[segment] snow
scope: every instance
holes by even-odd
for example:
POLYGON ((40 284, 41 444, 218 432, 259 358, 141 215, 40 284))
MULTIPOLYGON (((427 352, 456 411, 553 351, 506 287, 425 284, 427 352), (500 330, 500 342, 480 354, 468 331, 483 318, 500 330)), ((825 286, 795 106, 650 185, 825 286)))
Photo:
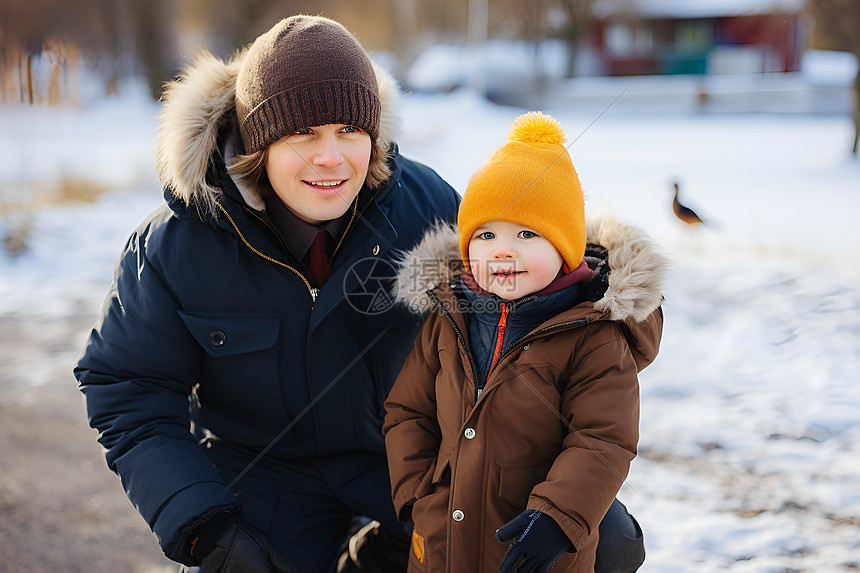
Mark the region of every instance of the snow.
POLYGON ((518 73, 530 77, 539 74, 549 78, 559 78, 564 76, 568 54, 566 44, 557 40, 542 41, 536 49, 533 43, 498 40, 489 40, 481 46, 473 46, 458 44, 434 44, 423 51, 409 67, 404 82, 411 89, 429 91, 449 91, 456 87, 468 85, 470 74, 481 74, 490 91, 502 89, 504 83, 511 80, 511 75, 518 73))
POLYGON ((858 63, 857 58, 853 53, 827 50, 807 50, 802 57, 801 68, 805 76, 809 81, 822 85, 852 85, 858 71, 858 63))
POLYGON ((715 46, 710 50, 707 74, 659 76, 611 77, 601 75, 603 66, 593 51, 586 45, 577 56, 575 78, 565 79, 567 54, 564 44, 556 40, 546 40, 538 44, 490 39, 484 46, 449 44, 435 44, 422 51, 407 70, 404 83, 410 91, 447 93, 464 86, 481 90, 492 100, 523 102, 537 98, 574 106, 586 115, 597 115, 612 98, 624 92, 624 98, 612 109, 615 114, 631 109, 636 115, 686 111, 691 113, 701 111, 704 98, 708 112, 742 112, 819 114, 824 113, 850 114, 853 104, 852 87, 858 70, 858 60, 853 53, 824 50, 808 50, 802 55, 800 71, 789 73, 760 73, 767 68, 765 51, 756 46, 715 46))
MULTIPOLYGON (((570 152, 586 192, 589 213, 607 205, 617 216, 645 228, 663 247, 674 263, 665 291, 665 328, 660 357, 641 374, 641 452, 620 495, 644 528, 648 555, 643 573, 671 573, 727 570, 740 572, 851 571, 860 567, 860 391, 860 226, 860 162, 847 153, 853 133, 850 119, 843 114, 706 113, 682 107, 649 114, 646 99, 623 96, 613 105, 619 87, 595 81, 576 86, 588 94, 588 105, 578 105, 575 94, 560 94, 542 109, 558 118, 571 140, 570 152), (688 230, 671 215, 671 187, 679 181, 683 200, 714 226, 688 230)), ((16 258, 0 252, 0 316, 25 317, 45 330, 65 328, 62 317, 85 311, 94 317, 109 286, 113 265, 130 230, 163 200, 154 179, 152 144, 158 105, 136 98, 103 101, 82 110, 0 107, 0 187, 7 190, 0 234, 14 222, 9 212, 25 213, 31 225, 29 248, 16 258), (58 176, 86 177, 113 190, 91 203, 52 203, 28 213, 24 193, 11 191, 58 176)), ((411 94, 404 97, 402 153, 431 165, 460 191, 473 171, 503 142, 509 123, 525 109, 492 105, 464 89, 444 95, 411 94)), ((32 349, 13 359, 28 360, 29 384, 59 383, 42 372, 49 349, 32 349)), ((774 107, 791 94, 775 94, 774 107)))

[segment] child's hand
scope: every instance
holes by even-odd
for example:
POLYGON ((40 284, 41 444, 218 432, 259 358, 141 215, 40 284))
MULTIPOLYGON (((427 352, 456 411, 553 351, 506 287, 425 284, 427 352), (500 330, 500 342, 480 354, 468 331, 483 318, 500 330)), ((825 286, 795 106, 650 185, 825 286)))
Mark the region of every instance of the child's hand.
POLYGON ((526 510, 496 531, 495 538, 501 542, 509 541, 515 539, 500 566, 502 573, 513 573, 520 570, 538 573, 547 573, 564 552, 573 550, 569 539, 552 518, 537 510, 526 510))

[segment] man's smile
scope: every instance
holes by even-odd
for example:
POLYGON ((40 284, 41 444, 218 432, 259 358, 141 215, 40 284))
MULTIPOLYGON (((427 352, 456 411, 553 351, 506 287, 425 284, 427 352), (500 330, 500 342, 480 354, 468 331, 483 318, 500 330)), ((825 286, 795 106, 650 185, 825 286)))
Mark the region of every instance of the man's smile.
POLYGON ((306 184, 317 187, 321 187, 325 188, 330 187, 334 187, 340 185, 346 181, 346 179, 339 179, 341 180, 325 181, 304 181, 306 184))

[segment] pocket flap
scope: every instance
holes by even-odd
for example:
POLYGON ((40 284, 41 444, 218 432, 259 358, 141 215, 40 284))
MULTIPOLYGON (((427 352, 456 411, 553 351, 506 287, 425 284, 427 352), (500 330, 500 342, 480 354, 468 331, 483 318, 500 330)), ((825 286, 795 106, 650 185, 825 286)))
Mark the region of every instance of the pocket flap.
POLYGON ((442 481, 445 470, 449 467, 451 450, 446 451, 448 452, 440 452, 440 453, 437 459, 436 466, 432 479, 432 484, 436 484, 442 481))
POLYGON ((532 463, 513 466, 502 466, 499 470, 499 497, 504 500, 521 509, 525 509, 532 490, 536 485, 544 481, 555 458, 549 458, 532 463))
POLYGON ((187 329, 207 353, 216 358, 259 351, 271 348, 278 339, 279 322, 277 313, 214 313, 178 311, 187 329))

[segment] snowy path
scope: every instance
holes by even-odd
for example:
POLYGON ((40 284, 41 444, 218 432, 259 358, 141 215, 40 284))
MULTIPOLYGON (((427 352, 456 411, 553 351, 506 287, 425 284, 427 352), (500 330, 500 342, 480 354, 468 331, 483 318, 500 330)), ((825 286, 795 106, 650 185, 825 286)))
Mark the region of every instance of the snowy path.
POLYGON ((727 277, 730 267, 686 256, 678 258, 667 290, 665 335, 660 358, 641 375, 642 400, 641 449, 622 495, 649 535, 649 557, 643 571, 665 572, 730 570, 768 572, 803 571, 848 571, 860 568, 860 440, 858 376, 860 372, 860 285, 855 281, 761 260, 736 261, 733 266, 745 269, 727 277))

